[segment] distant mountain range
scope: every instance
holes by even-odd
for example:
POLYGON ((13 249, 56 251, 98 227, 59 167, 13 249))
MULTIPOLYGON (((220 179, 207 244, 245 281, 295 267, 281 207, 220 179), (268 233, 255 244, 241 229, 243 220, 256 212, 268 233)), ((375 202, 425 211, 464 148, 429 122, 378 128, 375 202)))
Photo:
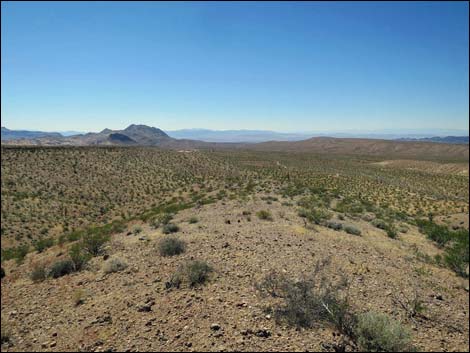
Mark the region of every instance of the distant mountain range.
POLYGON ((440 143, 459 144, 469 144, 469 136, 448 136, 444 137, 434 136, 435 137, 417 138, 401 138, 396 140, 399 141, 417 141, 436 142, 440 143))
POLYGON ((1 141, 5 140, 26 139, 30 139, 46 137, 59 137, 63 136, 60 133, 56 132, 29 131, 25 130, 12 130, 8 129, 5 127, 1 127, 1 141))
POLYGON ((220 130, 198 129, 183 129, 181 130, 167 131, 168 135, 174 138, 194 139, 209 142, 233 142, 252 143, 276 140, 277 141, 294 141, 306 139, 315 136, 311 134, 295 133, 287 133, 263 130, 220 130))
MULTIPOLYGON (((270 141, 254 143, 207 142, 195 139, 179 139, 172 137, 160 129, 143 125, 133 124, 122 130, 105 129, 97 133, 91 133, 69 136, 63 136, 57 133, 46 133, 26 131, 13 131, 2 127, 2 144, 9 145, 74 146, 156 146, 161 148, 181 150, 204 149, 239 149, 263 151, 294 152, 306 152, 322 154, 373 156, 384 156, 388 158, 422 158, 463 160, 468 161, 469 156, 468 137, 458 137, 452 136, 440 138, 408 139, 395 140, 350 138, 316 137, 293 141, 270 141)), ((247 136, 260 138, 270 132, 249 130, 242 132, 247 136)), ((234 131, 226 133, 234 137, 239 131, 234 131)), ((288 134, 280 134, 285 138, 293 138, 288 134)))

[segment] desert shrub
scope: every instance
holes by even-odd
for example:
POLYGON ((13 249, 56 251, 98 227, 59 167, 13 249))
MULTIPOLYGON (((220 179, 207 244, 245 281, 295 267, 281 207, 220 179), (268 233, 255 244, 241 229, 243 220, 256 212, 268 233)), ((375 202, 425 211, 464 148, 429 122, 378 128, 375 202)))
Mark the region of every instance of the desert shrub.
POLYGON ((53 264, 49 272, 49 276, 53 278, 58 278, 69 274, 74 272, 75 270, 75 266, 72 260, 68 259, 64 260, 60 260, 53 264))
POLYGON ((89 254, 93 256, 97 256, 102 254, 104 249, 104 245, 110 240, 110 234, 94 233, 88 233, 83 236, 81 243, 83 247, 89 254))
POLYGON ((34 265, 30 274, 30 279, 35 283, 41 282, 45 280, 46 279, 48 274, 47 271, 45 264, 39 263, 38 263, 34 265))
POLYGON ((170 213, 164 213, 159 216, 158 219, 160 223, 160 224, 165 225, 169 224, 169 222, 173 219, 173 215, 170 213))
POLYGON ((189 223, 192 224, 198 223, 199 219, 196 217, 194 216, 189 219, 189 223))
POLYGON ((211 266, 204 261, 195 260, 187 263, 186 268, 186 273, 189 284, 192 287, 203 284, 206 282, 212 270, 211 266))
POLYGON ((376 218, 378 219, 373 219, 371 222, 371 224, 377 228, 384 230, 387 228, 387 222, 386 222, 382 219, 376 218))
POLYGON ((184 264, 174 273, 170 279, 170 281, 166 283, 167 288, 176 287, 174 288, 179 288, 183 282, 187 282, 190 287, 193 287, 204 284, 208 279, 210 274, 213 270, 211 266, 204 261, 194 260, 195 261, 190 261, 184 264))
POLYGON ((323 221, 328 220, 331 218, 331 214, 326 209, 322 208, 313 208, 308 211, 307 218, 310 222, 317 224, 321 224, 323 221))
POLYGON ((251 215, 251 212, 246 210, 245 209, 242 213, 243 216, 247 216, 251 215))
POLYGON ((392 239, 396 239, 398 237, 398 233, 396 227, 392 225, 387 225, 386 232, 388 237, 392 239))
POLYGON ((0 278, 2 278, 3 279, 6 275, 5 270, 2 268, 1 267, 0 274, 0 278))
POLYGON ((298 211, 298 216, 303 218, 307 218, 307 217, 309 213, 309 211, 308 210, 304 208, 300 208, 298 211))
POLYGON ((43 238, 34 242, 34 247, 37 252, 40 253, 54 245, 54 239, 52 238, 43 238))
POLYGON ((411 349, 411 335, 409 331, 398 322, 385 315, 372 312, 369 312, 358 316, 357 325, 355 330, 356 340, 358 345, 361 350, 371 352, 394 352, 407 351, 411 349))
POLYGON ((163 228, 162 232, 165 234, 175 233, 179 231, 179 227, 176 225, 172 223, 167 223, 163 228))
POLYGON ((10 260, 11 259, 15 259, 17 264, 21 264, 24 260, 29 251, 29 246, 27 245, 20 245, 16 247, 6 248, 1 250, 1 255, 2 261, 10 260))
POLYGON ((440 263, 444 263, 449 268, 455 272, 460 276, 464 277, 468 277, 469 253, 469 234, 468 230, 463 230, 451 231, 445 226, 438 225, 429 220, 417 220, 416 222, 421 232, 425 234, 430 239, 434 241, 439 247, 445 247, 445 251, 443 257, 439 259, 440 263))
POLYGON ((409 231, 409 227, 407 225, 403 224, 402 224, 398 226, 397 229, 400 233, 407 233, 409 231))
POLYGON ((334 230, 338 231, 342 229, 343 228, 343 224, 338 222, 330 221, 329 220, 326 224, 327 227, 334 230))
POLYGON ((82 243, 75 243, 70 247, 69 252, 69 256, 72 262, 73 262, 75 272, 76 271, 80 271, 83 269, 90 259, 92 255, 85 249, 82 243))
POLYGON ((256 213, 257 217, 262 220, 273 220, 272 213, 267 210, 261 210, 256 213))
POLYGON ((86 295, 85 291, 81 289, 77 289, 79 290, 74 291, 72 299, 75 307, 83 304, 85 303, 86 295))
POLYGON ((304 277, 300 280, 295 280, 288 278, 283 274, 271 273, 266 276, 263 281, 257 284, 257 289, 263 293, 283 299, 283 303, 279 304, 273 309, 276 320, 280 322, 285 322, 290 325, 299 327, 310 328, 319 324, 325 324, 332 325, 342 333, 346 335, 352 335, 355 323, 355 317, 348 303, 347 297, 348 281, 342 276, 339 281, 332 282, 329 276, 323 271, 329 263, 328 259, 317 263, 311 275, 304 277))
POLYGON ((465 277, 469 276, 468 272, 469 258, 469 234, 468 230, 461 230, 453 233, 454 239, 451 244, 446 250, 444 257, 444 261, 446 265, 460 276, 465 277))
POLYGON ((182 240, 181 240, 176 237, 169 236, 164 238, 159 242, 158 246, 159 252, 161 256, 172 256, 180 254, 184 252, 186 247, 186 243, 182 240))
POLYGON ((132 231, 133 234, 136 235, 140 234, 143 230, 142 227, 137 225, 137 226, 134 227, 132 231))
POLYGON ((438 245, 442 247, 446 245, 452 239, 452 235, 450 230, 445 226, 437 224, 431 221, 425 220, 417 220, 416 223, 420 231, 426 235, 429 239, 433 241, 438 245))
POLYGON ((113 258, 111 259, 110 259, 106 262, 105 263, 103 267, 103 272, 107 274, 121 271, 127 268, 128 267, 127 263, 123 260, 119 258, 113 258))
POLYGON ((344 230, 349 234, 356 235, 358 236, 362 234, 361 231, 361 230, 354 226, 350 225, 346 225, 345 227, 344 225, 344 230))

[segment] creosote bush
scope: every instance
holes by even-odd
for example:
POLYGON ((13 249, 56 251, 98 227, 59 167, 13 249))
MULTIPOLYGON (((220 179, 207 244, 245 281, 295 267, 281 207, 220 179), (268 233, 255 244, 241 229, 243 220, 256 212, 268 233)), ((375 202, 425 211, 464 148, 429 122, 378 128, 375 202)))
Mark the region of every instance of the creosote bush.
POLYGON ((31 280, 35 283, 41 282, 45 280, 46 279, 48 274, 47 271, 46 265, 42 263, 37 263, 35 264, 34 264, 31 272, 30 275, 31 280))
POLYGON ((123 260, 119 258, 115 257, 108 260, 107 260, 103 266, 103 272, 107 274, 113 273, 125 270, 128 266, 126 262, 123 260))
POLYGON ((110 234, 92 233, 88 233, 83 236, 81 243, 83 247, 90 255, 95 256, 101 255, 103 252, 105 244, 110 240, 110 234))
POLYGON ((171 280, 165 284, 167 288, 175 287, 179 289, 182 283, 187 282, 190 287, 195 287, 204 284, 208 280, 210 273, 214 271, 211 266, 204 261, 198 260, 193 260, 195 261, 190 261, 184 264, 174 273, 170 279, 171 280))
POLYGON ((352 335, 355 322, 355 317, 349 306, 348 299, 348 283, 345 277, 342 277, 337 281, 333 283, 324 271, 330 261, 327 259, 317 263, 311 274, 298 280, 290 279, 285 275, 272 272, 265 277, 263 281, 257 284, 257 288, 261 293, 266 294, 283 299, 283 303, 273 309, 275 318, 279 322, 284 322, 292 326, 310 328, 320 324, 325 324, 332 325, 342 333, 348 335, 352 335))
POLYGON ((186 244, 184 241, 173 236, 168 236, 166 237, 165 237, 159 242, 158 247, 159 252, 161 256, 171 256, 178 255, 184 252, 186 248, 186 244))
POLYGON ((176 225, 172 223, 169 223, 164 226, 162 231, 164 234, 168 234, 175 233, 179 231, 179 227, 176 225))
POLYGON ((53 264, 49 272, 49 276, 56 279, 57 278, 73 273, 75 270, 75 266, 71 259, 66 259, 64 260, 60 260, 53 264))
POLYGON ((259 219, 264 220, 269 220, 269 221, 273 220, 272 214, 267 210, 262 210, 260 211, 259 211, 255 214, 257 215, 259 219))
POLYGON ((368 312, 358 316, 357 324, 355 332, 357 343, 361 350, 371 352, 400 352, 413 350, 411 343, 411 335, 408 329, 402 326, 399 322, 394 320, 383 314, 379 314, 374 312, 368 312))
POLYGON ((198 223, 199 219, 196 217, 194 216, 189 219, 189 223, 192 224, 198 223))
POLYGON ((92 255, 88 252, 86 250, 81 242, 72 245, 69 250, 69 256, 74 265, 74 270, 77 271, 81 271, 92 257, 92 255))
POLYGON ((48 248, 52 247, 55 243, 54 239, 52 238, 43 238, 34 242, 34 247, 37 252, 40 253, 47 249, 48 248))
POLYGON ((346 225, 345 227, 344 225, 344 231, 345 229, 346 233, 359 236, 360 234, 361 236, 361 230, 354 226, 350 225, 346 225))

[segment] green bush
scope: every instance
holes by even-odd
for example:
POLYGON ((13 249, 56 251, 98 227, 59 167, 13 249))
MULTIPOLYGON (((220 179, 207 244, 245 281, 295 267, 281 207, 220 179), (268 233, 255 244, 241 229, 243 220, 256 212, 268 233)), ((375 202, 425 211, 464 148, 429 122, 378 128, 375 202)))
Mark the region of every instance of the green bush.
POLYGON ((126 262, 123 260, 119 258, 112 258, 107 261, 103 266, 103 272, 107 274, 113 273, 125 270, 128 266, 126 262))
POLYGON ((387 228, 387 224, 384 220, 380 219, 376 218, 378 219, 373 219, 371 222, 371 224, 377 228, 384 230, 387 228))
POLYGON ((326 224, 327 227, 334 230, 338 231, 342 229, 343 228, 343 224, 338 222, 332 221, 328 221, 326 224))
POLYGON ((194 224, 198 222, 200 220, 196 217, 194 216, 190 218, 189 221, 190 224, 194 224))
POLYGON ((103 252, 105 244, 110 240, 110 235, 105 234, 99 233, 88 233, 84 235, 81 242, 83 247, 90 255, 95 256, 101 255, 103 252))
POLYGON ((459 230, 461 231, 454 232, 453 235, 454 240, 452 241, 450 246, 446 250, 444 257, 444 261, 446 265, 460 276, 467 278, 469 276, 468 272, 469 258, 469 234, 468 230, 459 230))
POLYGON ((355 332, 357 343, 361 350, 371 352, 400 352, 412 350, 411 341, 411 335, 409 331, 398 322, 385 315, 372 312, 369 312, 358 316, 357 326, 355 332))
POLYGON ((356 235, 358 236, 362 234, 361 231, 361 230, 354 226, 350 225, 346 225, 345 227, 344 225, 344 230, 349 234, 356 235))
POLYGON ((182 240, 181 240, 176 237, 169 236, 164 238, 159 242, 158 246, 159 252, 161 256, 172 256, 180 254, 184 252, 186 247, 186 243, 182 240))
POLYGON ((40 253, 49 248, 53 246, 54 244, 55 243, 53 238, 43 238, 39 240, 38 239, 35 243, 34 241, 34 247, 37 252, 40 253))
POLYGON ((276 320, 280 322, 285 322, 289 325, 298 327, 309 328, 321 323, 333 326, 343 334, 348 335, 352 335, 355 324, 355 316, 350 307, 347 300, 347 292, 348 284, 346 279, 342 278, 334 284, 323 270, 330 261, 323 261, 316 264, 312 274, 299 280, 294 280, 289 278, 285 275, 272 272, 265 277, 263 281, 257 284, 257 289, 263 293, 267 293, 273 297, 282 298, 282 302, 276 305, 273 310, 276 320))
POLYGON ((203 284, 207 281, 209 275, 212 271, 212 268, 204 261, 195 260, 187 263, 186 268, 186 273, 189 284, 192 287, 203 284))
POLYGON ((190 287, 193 287, 204 284, 208 279, 210 274, 213 270, 211 266, 210 266, 204 261, 194 260, 196 261, 190 261, 182 265, 172 276, 169 282, 165 283, 167 288, 176 287, 174 288, 179 288, 182 283, 186 281, 190 287))
POLYGON ((36 283, 44 281, 47 277, 47 270, 45 265, 43 264, 35 264, 30 274, 30 277, 33 282, 36 283))
POLYGON ((163 228, 162 232, 165 234, 175 233, 179 231, 179 227, 176 225, 172 223, 167 223, 163 228))
POLYGON ((54 264, 51 268, 49 274, 50 277, 54 278, 58 278, 69 274, 74 272, 75 271, 75 267, 73 261, 69 259, 65 260, 60 260, 55 263, 54 264))
POLYGON ((269 220, 269 221, 273 220, 272 214, 267 210, 261 210, 256 213, 257 217, 262 220, 269 220))
POLYGON ((83 244, 81 243, 76 243, 71 246, 69 250, 69 254, 70 258, 74 265, 74 270, 77 271, 81 271, 85 266, 91 258, 92 255, 85 250, 83 244))
POLYGON ((21 264, 28 253, 29 251, 29 246, 27 245, 20 245, 16 247, 6 248, 1 250, 1 255, 2 261, 6 261, 12 259, 16 259, 16 264, 21 264))
POLYGON ((387 225, 386 232, 388 237, 392 239, 396 239, 398 237, 398 233, 396 227, 392 225, 387 225))
POLYGON ((452 240, 452 232, 445 226, 436 224, 431 221, 425 220, 417 220, 416 222, 418 226, 420 231, 425 234, 431 240, 437 243, 438 246, 444 247, 448 242, 452 240))

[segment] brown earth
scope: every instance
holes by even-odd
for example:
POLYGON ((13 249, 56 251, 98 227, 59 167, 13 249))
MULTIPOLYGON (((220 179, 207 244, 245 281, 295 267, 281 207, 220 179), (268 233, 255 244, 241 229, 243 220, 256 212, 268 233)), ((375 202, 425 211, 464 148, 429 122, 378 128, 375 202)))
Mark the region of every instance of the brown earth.
POLYGON ((198 351, 280 351, 320 351, 337 339, 332 328, 322 326, 308 330, 297 330, 275 322, 264 311, 273 301, 258 295, 254 285, 273 269, 295 278, 310 271, 318 260, 330 257, 333 263, 328 270, 333 278, 344 272, 351 282, 350 298, 357 313, 372 310, 385 313, 401 321, 412 330, 413 342, 421 351, 469 351, 469 308, 468 283, 450 271, 421 262, 418 253, 433 256, 441 251, 413 227, 397 240, 389 239, 384 232, 361 220, 345 219, 344 223, 353 224, 362 230, 362 237, 317 226, 313 229, 305 229, 303 220, 297 216, 297 208, 250 198, 248 202, 236 201, 222 202, 182 211, 176 215, 175 221, 182 229, 177 235, 188 243, 187 252, 178 256, 161 258, 155 246, 163 236, 161 229, 155 230, 144 224, 142 233, 136 235, 118 234, 114 236, 107 250, 110 255, 125 260, 129 266, 125 271, 104 275, 102 268, 104 261, 101 257, 93 260, 90 270, 35 284, 28 278, 32 264, 39 261, 53 261, 67 252, 64 248, 54 247, 41 254, 29 254, 22 265, 16 266, 13 261, 3 263, 8 276, 2 280, 2 325, 10 332, 11 343, 3 344, 2 351, 36 350, 41 351, 198 351), (206 260, 215 270, 208 283, 200 288, 165 289, 165 283, 181 264, 188 259, 206 260), (416 290, 425 305, 424 316, 411 321, 393 301, 398 297, 411 295, 416 290), (274 221, 259 220, 254 214, 261 209, 270 209, 274 221), (75 306, 73 297, 78 291, 85 293, 83 305, 75 306), (188 224, 191 216, 198 216, 199 223, 188 224), (243 215, 242 211, 251 211, 251 221, 243 215), (220 325, 220 330, 210 329, 213 324, 220 325), (269 335, 259 338, 257 331, 269 335), (144 306, 151 311, 142 312, 144 306))
POLYGON ((274 141, 259 143, 250 145, 246 148, 259 151, 305 152, 334 155, 379 156, 386 156, 388 158, 425 159, 469 161, 469 146, 461 144, 445 144, 428 142, 400 141, 373 139, 347 138, 315 137, 302 141, 286 142, 274 141))

